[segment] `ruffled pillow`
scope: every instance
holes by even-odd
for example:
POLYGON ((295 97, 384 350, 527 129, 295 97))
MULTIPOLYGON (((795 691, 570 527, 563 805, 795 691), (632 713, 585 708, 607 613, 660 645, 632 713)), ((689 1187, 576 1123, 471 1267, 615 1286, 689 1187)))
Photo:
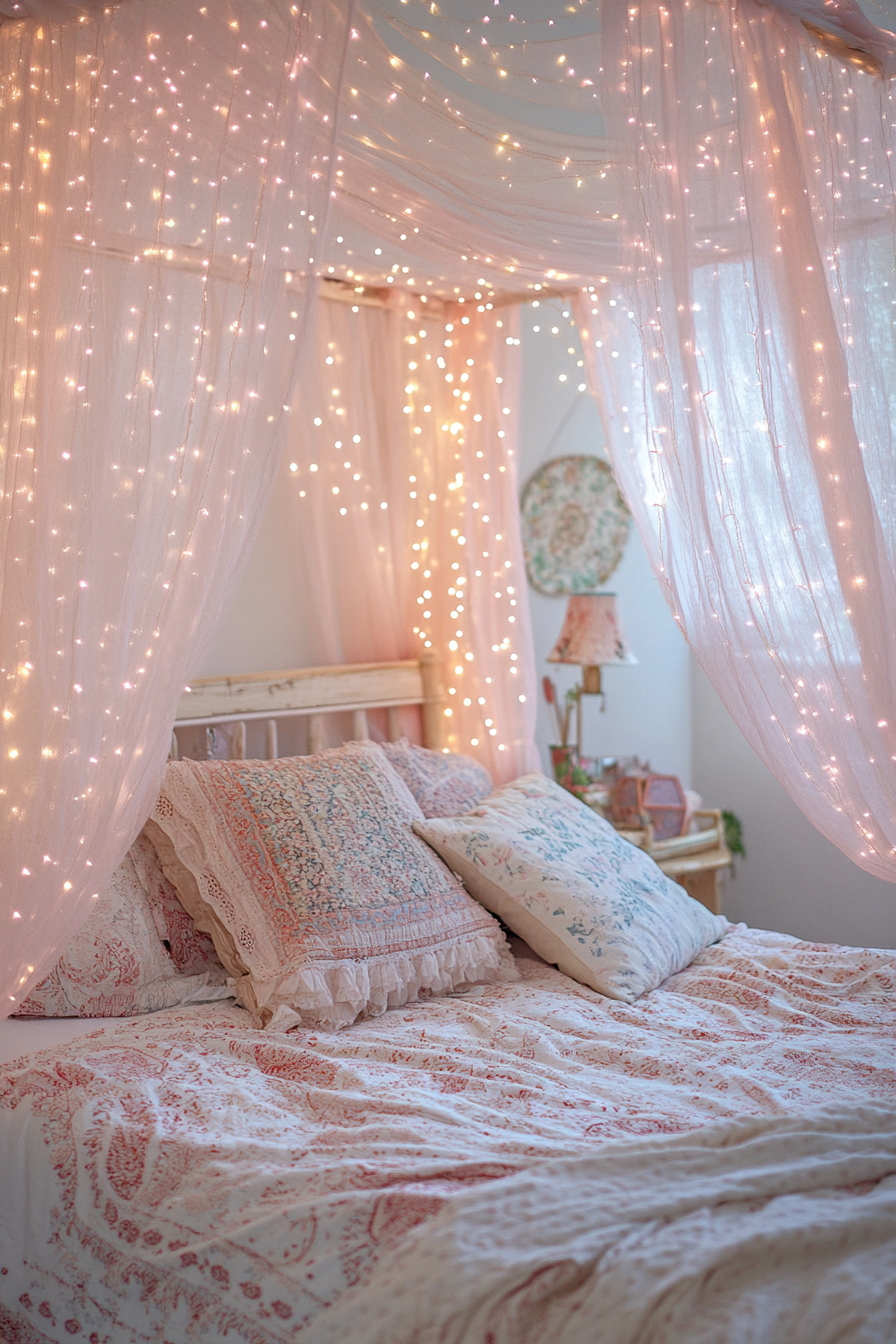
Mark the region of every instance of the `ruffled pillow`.
POLYGON ((198 973, 181 974, 159 937, 150 903, 129 853, 114 874, 106 890, 100 894, 89 917, 51 971, 32 991, 15 1013, 20 1017, 100 1017, 137 1015, 172 1006, 232 996, 233 990, 226 987, 227 974, 217 959, 198 973))
POLYGON ((382 743, 382 749, 411 792, 425 817, 438 817, 458 815, 473 807, 493 789, 493 781, 483 766, 471 758, 453 753, 440 753, 410 743, 406 737, 396 742, 382 743))
POLYGON ((156 930, 178 971, 185 975, 199 974, 205 971, 224 972, 210 935, 199 930, 180 902, 172 884, 165 876, 153 845, 142 833, 129 851, 136 871, 147 897, 156 930))
POLYGON ((515 979, 517 972, 499 924, 465 893, 462 886, 410 827, 423 814, 379 747, 372 743, 352 743, 314 756, 265 761, 170 761, 159 800, 146 829, 181 900, 200 928, 210 933, 223 963, 236 978, 236 995, 262 1025, 282 1030, 297 1024, 338 1028, 427 994, 447 994, 469 983, 515 979))
POLYGON ((470 893, 545 959, 581 983, 609 997, 631 1002, 689 964, 704 947, 722 937, 729 923, 706 908, 663 874, 650 857, 629 843, 591 809, 546 777, 534 771, 499 789, 464 817, 415 821, 414 828, 463 879, 470 893))

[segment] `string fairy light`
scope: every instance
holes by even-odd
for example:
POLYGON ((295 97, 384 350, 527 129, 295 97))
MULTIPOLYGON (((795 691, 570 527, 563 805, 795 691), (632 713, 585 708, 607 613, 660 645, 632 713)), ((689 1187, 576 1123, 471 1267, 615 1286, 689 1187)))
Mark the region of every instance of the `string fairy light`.
POLYGON ((339 394, 322 400, 317 372, 310 373, 302 438, 312 452, 322 443, 327 457, 326 476, 299 469, 293 475, 308 515, 322 518, 320 535, 338 538, 338 525, 349 527, 359 558, 385 553, 402 572, 407 614, 404 630, 421 649, 445 654, 445 750, 478 753, 500 777, 519 769, 527 729, 530 646, 522 558, 513 517, 516 511, 516 384, 519 344, 516 313, 475 304, 469 318, 464 305, 424 297, 396 296, 380 314, 384 326, 371 327, 370 305, 323 305, 341 309, 342 339, 334 338, 325 312, 319 322, 328 329, 318 355, 319 367, 338 371, 339 394), (359 443, 357 456, 343 462, 342 444, 357 425, 392 422, 399 437, 388 440, 398 479, 390 499, 377 499, 381 447, 375 442, 359 443), (379 402, 376 417, 355 391, 368 385, 369 348, 392 338, 395 373, 392 412, 379 402), (364 338, 350 334, 354 320, 363 322, 364 338), (392 519, 386 532, 382 512, 388 504, 392 519))
POLYGON ((331 248, 332 275, 374 286, 401 284, 430 287, 443 298, 469 296, 487 279, 494 290, 524 292, 534 281, 566 286, 590 279, 594 237, 586 246, 563 244, 562 271, 554 254, 549 260, 541 238, 534 247, 530 222, 543 220, 544 203, 550 193, 558 222, 573 213, 586 215, 608 245, 615 236, 618 205, 599 101, 600 25, 596 0, 581 0, 575 5, 551 0, 527 18, 492 11, 464 20, 429 4, 410 4, 400 12, 385 4, 373 20, 361 15, 347 73, 350 110, 342 140, 335 196, 345 251, 331 248), (449 164, 472 198, 489 199, 490 212, 478 211, 474 246, 457 246, 457 238, 471 236, 463 211, 453 218, 449 197, 439 189, 444 164, 449 164), (544 107, 557 133, 547 136, 519 123, 516 111, 520 101, 544 107), (402 260, 390 255, 383 239, 390 239, 402 260), (371 255, 365 234, 382 250, 371 255), (412 176, 403 169, 409 161, 416 165, 412 176), (565 59, 574 48, 575 62, 565 59))
MULTIPOLYGON (((620 133, 628 193, 641 205, 628 224, 632 282, 582 315, 585 355, 608 412, 616 466, 675 614, 743 730, 819 828, 867 870, 891 879, 896 868, 896 813, 893 808, 892 672, 896 659, 892 628, 896 575, 886 536, 892 535, 892 420, 884 387, 894 351, 889 323, 855 301, 872 290, 886 304, 896 279, 893 260, 896 206, 894 95, 861 71, 865 56, 814 32, 809 45, 799 22, 766 6, 705 16, 686 3, 678 29, 665 5, 642 6, 632 0, 604 54, 621 78, 609 81, 608 116, 620 133)), ((869 30, 856 34, 857 49, 868 38, 873 64, 896 66, 895 39, 869 30)))
POLYGON ((309 271, 318 266, 318 225, 329 198, 334 108, 341 17, 331 32, 335 47, 311 67, 304 45, 316 40, 295 6, 264 15, 242 0, 226 6, 159 0, 150 14, 140 5, 99 6, 80 23, 0 22, 0 100, 5 110, 0 186, 0 406, 0 512, 6 567, 0 601, 0 797, 5 859, 0 875, 0 972, 4 1010, 13 1008, 82 920, 154 802, 168 746, 168 726, 216 588, 227 579, 275 467, 296 350, 301 345, 309 271))

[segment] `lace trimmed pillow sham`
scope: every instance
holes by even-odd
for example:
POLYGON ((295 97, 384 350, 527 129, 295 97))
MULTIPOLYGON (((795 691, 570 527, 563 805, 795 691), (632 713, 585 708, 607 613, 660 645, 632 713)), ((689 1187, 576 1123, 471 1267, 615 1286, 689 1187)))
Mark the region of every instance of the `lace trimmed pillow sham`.
POLYGON ((135 869, 147 897, 156 929, 178 971, 183 974, 196 974, 205 971, 223 972, 223 967, 216 953, 213 941, 207 933, 200 931, 179 900, 172 884, 165 876, 154 847, 146 836, 141 834, 130 850, 135 869))
POLYGON ((131 1016, 188 1003, 230 997, 234 992, 226 987, 226 972, 216 958, 200 970, 182 974, 160 939, 154 919, 152 905, 135 868, 132 849, 119 866, 105 891, 100 894, 88 919, 46 977, 31 992, 14 1015, 21 1017, 88 1017, 131 1016))
POLYGON ((724 917, 712 914, 667 877, 648 856, 623 839, 608 823, 547 777, 534 771, 499 789, 464 817, 415 821, 414 830, 431 844, 477 899, 531 946, 536 953, 576 980, 609 997, 631 1002, 686 966, 707 945, 718 940, 729 926, 724 917))
POLYGON ((427 994, 449 993, 465 984, 513 979, 517 973, 502 931, 410 827, 421 811, 379 747, 371 743, 354 743, 313 756, 266 761, 169 762, 162 792, 147 827, 165 871, 200 928, 210 932, 224 964, 236 978, 237 997, 264 1026, 283 1030, 297 1024, 338 1028, 427 994))
POLYGON ((408 787, 425 817, 437 817, 459 815, 474 806, 493 790, 493 781, 484 767, 472 758, 453 753, 440 753, 410 743, 406 737, 395 743, 383 742, 382 748, 390 762, 408 787))

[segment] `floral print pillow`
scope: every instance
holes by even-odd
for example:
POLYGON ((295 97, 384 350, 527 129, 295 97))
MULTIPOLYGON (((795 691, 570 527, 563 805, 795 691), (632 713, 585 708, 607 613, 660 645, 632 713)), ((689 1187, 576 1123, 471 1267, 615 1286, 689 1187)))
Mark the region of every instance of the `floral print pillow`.
POLYGON ((581 983, 609 997, 631 1002, 688 965, 703 948, 719 939, 729 926, 725 917, 714 915, 665 875, 648 856, 628 842, 584 804, 540 773, 533 772, 499 789, 463 817, 417 821, 413 827, 464 881, 469 892, 544 958, 581 983))
POLYGON ((338 1028, 428 994, 447 994, 467 984, 515 979, 517 972, 499 924, 463 890, 462 886, 410 825, 423 814, 377 744, 355 743, 311 756, 265 761, 170 761, 161 794, 146 829, 184 907, 211 936, 224 964, 236 978, 236 995, 262 1025, 282 1031, 297 1024, 338 1028))
POLYGON ((15 1013, 20 1017, 89 1017, 132 1016, 182 1004, 232 996, 233 991, 226 987, 227 974, 217 959, 198 973, 182 974, 158 935, 149 898, 138 876, 131 853, 127 855, 96 902, 93 911, 47 976, 34 988, 15 1013))
POLYGON ((382 743, 382 748, 390 762, 408 787, 425 817, 438 817, 458 815, 473 807, 493 789, 493 782, 485 768, 472 758, 454 753, 440 753, 410 743, 406 737, 396 742, 382 743))

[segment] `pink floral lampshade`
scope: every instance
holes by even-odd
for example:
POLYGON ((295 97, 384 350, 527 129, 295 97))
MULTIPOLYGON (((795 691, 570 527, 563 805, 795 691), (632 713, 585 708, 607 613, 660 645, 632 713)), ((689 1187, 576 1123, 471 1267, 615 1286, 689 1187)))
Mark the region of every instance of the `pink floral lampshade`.
POLYGON ((569 597, 564 624, 557 641, 547 660, 552 662, 577 664, 587 668, 611 664, 631 665, 638 662, 629 648, 619 620, 614 594, 588 594, 569 597))

